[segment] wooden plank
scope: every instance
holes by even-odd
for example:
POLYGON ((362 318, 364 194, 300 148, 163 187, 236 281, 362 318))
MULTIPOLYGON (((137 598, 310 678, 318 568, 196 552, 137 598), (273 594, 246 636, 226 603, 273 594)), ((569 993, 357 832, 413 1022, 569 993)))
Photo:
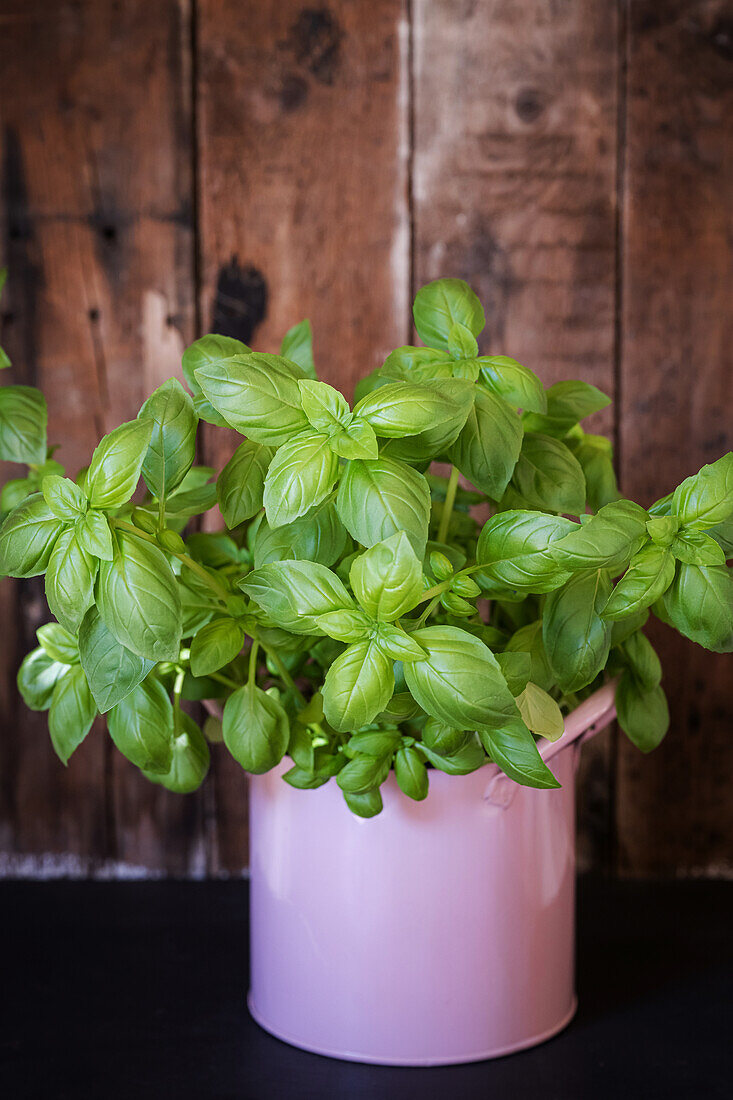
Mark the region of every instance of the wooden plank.
MULTIPOLYGON (((98 434, 135 415, 147 391, 180 369, 180 352, 194 330, 190 85, 186 53, 189 31, 187 7, 172 0, 151 7, 142 0, 60 3, 51 14, 44 0, 9 0, 0 17, 0 99, 3 105, 2 143, 4 259, 11 266, 3 338, 17 365, 15 377, 41 385, 50 401, 52 438, 62 442, 60 457, 71 472, 88 459, 98 434)), ((43 717, 29 717, 13 692, 5 737, 3 828, 9 850, 19 855, 69 852, 73 868, 83 873, 108 862, 181 870, 200 862, 198 832, 188 803, 148 785, 96 730, 64 770, 52 754, 43 717)), ((5 682, 44 613, 36 582, 14 597, 20 644, 5 658, 5 682)))
MULTIPOLYGON (((733 291, 733 212, 730 199, 733 192, 733 82, 731 78, 733 6, 730 2, 679 2, 675 0, 640 0, 630 6, 628 45, 626 192, 623 240, 623 311, 621 460, 624 490, 647 504, 733 446, 733 321, 730 308, 733 291)), ((666 740, 652 758, 643 758, 624 739, 619 742, 616 794, 619 869, 625 873, 732 873, 733 807, 730 797, 733 709, 730 656, 713 656, 661 627, 653 632, 663 660, 673 724, 666 740)))
MULTIPOLYGON (((304 8, 293 0, 267 5, 252 0, 201 0, 198 6, 198 76, 202 279, 202 314, 205 324, 268 350, 277 350, 284 331, 305 316, 312 318, 320 376, 349 392, 357 378, 380 363, 386 352, 407 339, 409 310, 408 119, 406 0, 374 0, 368 5, 350 2, 304 8)), ((219 868, 236 872, 246 865, 246 807, 243 778, 235 764, 219 752, 216 764, 219 868)), ((209 457, 220 465, 232 444, 220 436, 210 444, 209 457)))
MULTIPOLYGON (((414 0, 414 264, 416 285, 445 274, 468 279, 486 305, 487 328, 480 342, 482 350, 512 355, 536 371, 547 384, 565 378, 583 377, 614 397, 615 219, 617 96, 617 7, 602 0, 574 4, 456 3, 451 0, 414 0)), ((608 796, 610 735, 606 732, 584 750, 581 778, 581 862, 586 865, 604 858, 608 845, 608 796)), ((609 410, 594 418, 592 430, 608 432, 613 424, 609 410)))

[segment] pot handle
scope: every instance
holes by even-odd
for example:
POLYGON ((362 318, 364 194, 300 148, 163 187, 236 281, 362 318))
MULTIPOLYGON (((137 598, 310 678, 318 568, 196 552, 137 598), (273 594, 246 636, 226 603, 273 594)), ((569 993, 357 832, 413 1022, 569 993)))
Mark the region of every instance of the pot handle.
MULTIPOLYGON (((600 688, 580 704, 565 720, 565 733, 556 741, 552 742, 542 738, 537 743, 541 757, 546 764, 558 753, 571 746, 579 753, 580 746, 610 724, 616 716, 615 695, 617 680, 614 679, 600 688)), ((484 799, 494 805, 504 808, 510 806, 519 785, 492 764, 493 772, 484 794, 484 799)))

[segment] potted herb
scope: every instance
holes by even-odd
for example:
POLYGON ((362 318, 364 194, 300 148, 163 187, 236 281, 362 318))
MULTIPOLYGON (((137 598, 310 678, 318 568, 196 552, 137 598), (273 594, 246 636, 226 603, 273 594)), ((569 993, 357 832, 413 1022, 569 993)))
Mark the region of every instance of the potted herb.
POLYGON ((43 575, 54 621, 44 626, 18 674, 19 689, 30 708, 48 711, 52 745, 65 765, 102 712, 116 747, 150 779, 176 792, 193 791, 206 777, 211 743, 220 742, 252 777, 252 1012, 267 1028, 296 1044, 344 1057, 411 1064, 468 1060, 530 1045, 561 1027, 573 1010, 573 771, 576 745, 616 713, 627 736, 645 753, 659 744, 669 724, 659 662, 642 629, 651 610, 694 642, 718 652, 733 649, 733 581, 725 560, 733 548, 733 453, 704 468, 648 509, 619 497, 608 440, 585 432, 579 422, 610 402, 595 386, 572 380, 545 389, 535 374, 509 357, 479 354, 484 309, 466 283, 448 278, 422 287, 414 303, 415 326, 424 346, 398 348, 359 385, 354 409, 337 390, 316 379, 308 321, 287 332, 279 355, 261 354, 228 337, 206 335, 185 351, 182 368, 190 393, 173 378, 148 397, 137 417, 103 437, 86 468, 71 480, 46 448, 46 406, 38 391, 16 385, 0 389, 0 457, 27 464, 28 472, 3 487, 0 573, 18 577, 43 575), (199 420, 237 430, 244 438, 221 473, 194 464, 199 420), (191 533, 191 521, 218 503, 226 530, 191 533), (191 703, 204 700, 210 715, 200 727, 191 703))

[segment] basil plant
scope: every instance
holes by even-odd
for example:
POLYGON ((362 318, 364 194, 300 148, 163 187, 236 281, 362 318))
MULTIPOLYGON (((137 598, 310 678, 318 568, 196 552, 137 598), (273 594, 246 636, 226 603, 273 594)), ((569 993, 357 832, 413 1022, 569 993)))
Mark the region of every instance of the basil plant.
POLYGON ((339 391, 316 378, 308 321, 287 332, 279 355, 260 353, 227 336, 205 335, 185 351, 182 368, 189 390, 172 378, 149 396, 136 418, 103 437, 86 468, 70 479, 46 448, 46 406, 39 392, 18 385, 0 390, 0 457, 27 464, 27 473, 3 487, 0 573, 20 578, 44 575, 48 605, 56 620, 38 629, 38 646, 23 660, 17 683, 29 707, 48 711, 52 746, 65 764, 102 713, 115 746, 151 780, 180 793, 198 788, 209 768, 210 742, 221 742, 246 772, 264 773, 289 757, 283 779, 298 789, 316 788, 334 777, 353 813, 370 818, 382 809, 380 789, 392 769, 405 796, 424 800, 433 769, 461 776, 493 761, 518 783, 543 788, 558 786, 538 751, 537 738, 560 739, 564 715, 608 677, 615 677, 619 722, 630 739, 645 753, 659 744, 669 726, 659 660, 642 630, 651 611, 697 644, 716 652, 733 650, 733 580, 725 559, 733 555, 733 453, 707 466, 648 509, 619 496, 608 439, 584 432, 581 421, 609 404, 609 398, 587 382, 564 381, 545 389, 535 373, 508 357, 478 353, 485 311, 463 281, 443 278, 420 289, 414 304, 415 328, 424 345, 398 348, 359 385, 353 409, 339 391), (201 421, 240 432, 242 440, 220 473, 195 464, 197 427, 201 421), (193 521, 217 503, 227 529, 204 532, 193 521), (197 700, 210 711, 202 729, 192 715, 197 700))

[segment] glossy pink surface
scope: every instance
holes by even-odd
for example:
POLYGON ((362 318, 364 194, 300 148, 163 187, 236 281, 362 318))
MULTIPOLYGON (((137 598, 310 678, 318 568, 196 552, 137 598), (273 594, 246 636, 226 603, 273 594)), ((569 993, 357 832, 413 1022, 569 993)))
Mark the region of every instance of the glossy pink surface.
POLYGON ((251 1013, 263 1027, 290 1043, 327 1055, 367 1062, 420 1065, 462 1062, 492 1057, 540 1042, 567 1024, 574 1011, 575 768, 578 744, 613 719, 613 685, 606 685, 568 718, 562 741, 540 746, 563 788, 546 792, 517 786, 490 765, 468 776, 456 777, 431 770, 429 798, 418 804, 401 794, 392 774, 382 789, 385 811, 369 821, 351 815, 334 780, 314 791, 296 791, 279 778, 288 765, 251 781, 251 1013))

